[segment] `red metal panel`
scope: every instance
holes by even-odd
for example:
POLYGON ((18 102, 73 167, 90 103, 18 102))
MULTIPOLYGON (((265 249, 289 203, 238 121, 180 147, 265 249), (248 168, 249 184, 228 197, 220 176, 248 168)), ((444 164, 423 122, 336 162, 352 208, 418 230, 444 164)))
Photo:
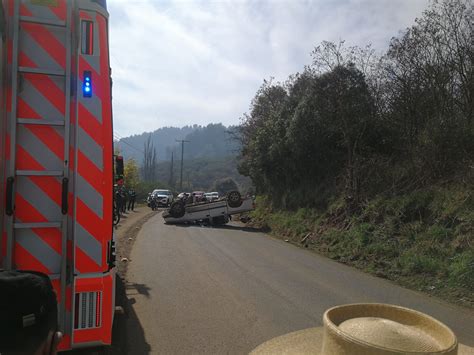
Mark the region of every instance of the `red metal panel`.
POLYGON ((38 1, 35 5, 35 1, 28 0, 23 2, 20 8, 20 15, 25 16, 33 16, 48 19, 60 20, 64 21, 66 20, 67 12, 66 0, 59 0, 51 1, 47 4, 40 4, 38 1))
POLYGON ((81 126, 84 130, 93 140, 99 144, 103 144, 103 135, 102 131, 103 127, 101 123, 94 117, 92 113, 85 108, 83 104, 79 104, 79 116, 81 117, 81 121, 82 125, 81 126))
MULTIPOLYGON (((66 290, 66 310, 69 312, 73 311, 72 310, 72 289, 71 287, 67 287, 66 290)), ((59 279, 54 279, 56 280, 52 280, 52 282, 53 286, 58 298, 61 298, 61 291, 59 279)))
MULTIPOLYGON (((31 37, 51 58, 54 62, 51 64, 57 64, 64 69, 66 65, 66 52, 64 44, 53 34, 54 28, 47 28, 43 25, 31 23, 23 23, 21 26, 21 31, 25 31, 23 35, 27 35, 31 37)), ((19 64, 21 66, 24 64, 20 61, 19 64)), ((27 48, 23 49, 27 51, 27 48)), ((65 36, 63 40, 65 40, 65 36)))
MULTIPOLYGON (((30 125, 19 125, 17 128, 15 154, 15 169, 36 171, 55 170, 62 171, 64 155, 64 136, 58 129, 46 126, 30 125)), ((60 221, 61 189, 59 178, 48 176, 17 176, 16 180, 15 211, 14 221, 18 223, 37 222, 53 222, 60 221), (22 187, 28 187, 29 191, 23 191, 22 187)), ((41 74, 20 74, 17 108, 17 117, 21 118, 41 120, 64 119, 65 109, 65 79, 41 74)), ((66 53, 64 44, 66 32, 65 28, 29 23, 21 23, 19 42, 19 66, 46 69, 65 69, 66 53)), ((42 265, 36 265, 45 256, 33 254, 41 252, 33 248, 39 246, 52 253, 61 254, 61 234, 58 228, 34 228, 27 231, 29 237, 19 238, 21 230, 15 232, 15 245, 14 264, 18 267, 30 262, 24 260, 24 252, 34 255, 33 269, 48 270, 48 274, 60 272, 42 265)), ((57 6, 36 5, 32 2, 27 1, 20 3, 20 15, 64 21, 66 17, 66 0, 58 0, 57 6)), ((13 0, 8 0, 9 22, 13 19, 13 0)), ((12 37, 10 33, 8 51, 9 63, 12 63, 12 37)), ((11 103, 11 90, 7 101, 11 103)))
POLYGON ((0 248, 1 252, 0 257, 0 265, 3 264, 3 260, 6 256, 7 238, 7 234, 5 228, 2 232, 2 238, 0 248))
MULTIPOLYGON (((66 295, 65 299, 66 301, 66 305, 67 319, 72 319, 72 289, 69 285, 66 289, 66 295)), ((71 334, 63 334, 63 337, 61 342, 58 347, 58 348, 61 352, 63 350, 67 350, 71 349, 71 334)), ((61 286, 58 279, 54 280, 51 280, 58 299, 61 299, 61 286)))
MULTIPOLYGON (((96 272, 108 271, 107 256, 107 247, 112 235, 112 226, 110 222, 112 218, 112 139, 110 82, 108 61, 107 24, 106 20, 103 16, 85 11, 80 11, 79 19, 86 19, 94 22, 94 43, 98 47, 93 55, 79 55, 79 66, 78 75, 81 80, 83 71, 90 71, 92 75, 93 98, 79 98, 79 109, 78 126, 85 136, 79 136, 77 160, 77 172, 90 187, 90 192, 99 195, 102 203, 99 213, 86 203, 86 196, 82 197, 79 191, 76 196, 76 213, 77 223, 101 244, 101 263, 96 272), (82 150, 81 139, 89 139, 96 144, 100 156, 94 156, 88 155, 82 150)), ((76 270, 89 270, 94 267, 91 263, 91 258, 86 258, 87 250, 81 250, 76 244, 76 270)), ((81 92, 81 83, 78 87, 78 91, 81 92)))
POLYGON ((59 351, 66 351, 71 349, 72 345, 71 335, 67 334, 64 334, 62 340, 59 345, 58 348, 59 351))
MULTIPOLYGON (((63 138, 59 136, 55 130, 50 127, 44 126, 33 126, 29 127, 23 127, 22 129, 33 134, 29 137, 36 137, 42 144, 46 148, 60 160, 62 161, 62 155, 64 150, 63 145, 61 145, 63 138)), ((21 143, 16 145, 16 168, 20 170, 47 170, 36 160, 41 158, 33 154, 35 153, 22 146, 21 143)), ((60 170, 63 166, 59 166, 60 170)))
POLYGON ((104 276, 105 277, 87 278, 80 278, 76 279, 75 288, 75 293, 86 292, 102 292, 101 307, 101 325, 99 328, 76 330, 73 333, 73 343, 75 344, 97 342, 104 344, 111 344, 112 336, 112 323, 114 307, 113 303, 114 281, 115 274, 111 273, 104 276))
MULTIPOLYGON (((50 275, 59 300, 61 299, 59 282, 60 268, 63 259, 61 244, 62 234, 60 228, 27 228, 21 223, 61 222, 61 190, 60 177, 51 176, 17 175, 14 170, 38 171, 56 170, 62 171, 64 164, 64 126, 48 126, 17 124, 15 120, 20 119, 64 121, 65 109, 65 77, 36 74, 18 73, 18 84, 16 116, 12 118, 12 75, 18 68, 13 68, 13 18, 14 0, 5 1, 7 13, 7 62, 9 66, 6 90, 9 130, 16 124, 15 143, 14 151, 10 152, 10 135, 7 133, 5 157, 10 161, 10 154, 15 154, 15 165, 13 170, 8 172, 9 176, 15 176, 15 210, 13 221, 16 225, 13 229, 13 267, 18 269, 37 270, 50 275)), ((66 58, 66 28, 20 22, 18 45, 18 66, 22 67, 61 72, 65 72, 66 58)), ((20 5, 20 16, 66 21, 66 0, 57 0, 58 7, 39 6, 30 1, 23 1, 20 5)), ((65 317, 71 319, 71 304, 72 288, 66 287, 65 317)), ((70 349, 70 335, 66 334, 61 347, 70 349)), ((2 231, 2 252, 5 256, 6 232, 2 231)))
MULTIPOLYGON (((58 254, 61 254, 61 231, 57 228, 33 228, 32 231, 38 236, 50 247, 58 254)), ((27 201, 20 197, 19 196, 18 201, 19 208, 18 219, 24 222, 28 222, 32 223, 37 222, 47 222, 46 218, 39 213, 33 206, 29 205, 27 201)), ((51 269, 49 273, 54 272, 51 269)))
POLYGON ((77 163, 78 167, 80 167, 81 171, 81 176, 86 179, 91 186, 97 191, 102 193, 104 181, 104 176, 103 171, 98 168, 85 154, 80 151, 78 152, 77 163))
POLYGON ((101 266, 94 262, 96 261, 87 255, 89 254, 84 253, 81 248, 76 247, 75 250, 75 267, 76 271, 80 274, 93 273, 101 266))
POLYGON ((67 12, 67 7, 66 2, 69 0, 59 0, 57 6, 54 6, 50 7, 50 10, 55 14, 57 18, 64 21, 66 20, 67 12))
MULTIPOLYGON (((112 239, 112 198, 113 184, 112 158, 113 153, 112 140, 111 101, 107 35, 107 21, 103 16, 96 14, 80 11, 80 18, 95 21, 94 30, 94 43, 98 48, 99 57, 79 55, 79 78, 85 70, 92 72, 92 80, 94 101, 79 100, 78 125, 84 134, 101 149, 101 157, 87 155, 81 148, 81 142, 77 144, 78 152, 76 164, 78 173, 103 200, 101 217, 81 199, 81 195, 77 193, 76 210, 77 222, 101 243, 102 262, 99 270, 103 272, 108 270, 107 257, 108 242, 112 239)), ((105 344, 111 344, 111 335, 113 314, 114 274, 103 278, 89 279, 76 279, 75 292, 102 291, 101 306, 101 324, 100 328, 73 330, 73 344, 84 344, 98 342, 105 344)), ((93 264, 93 260, 77 246, 75 250, 76 269, 82 272, 88 271, 93 264)))
MULTIPOLYGON (((31 84, 31 88, 36 89, 38 96, 42 96, 41 99, 46 100, 63 116, 65 112, 65 96, 64 92, 60 87, 60 86, 64 87, 64 78, 56 79, 50 76, 45 75, 31 74, 23 74, 23 79, 27 82, 24 84, 31 84)), ((41 107, 37 107, 32 110, 42 109, 41 107)), ((56 117, 42 117, 45 118, 51 119, 56 117)), ((21 111, 21 106, 17 108, 21 111)))
MULTIPOLYGON (((110 69, 109 56, 108 33, 108 26, 106 18, 98 15, 96 19, 98 23, 101 54, 100 62, 101 72, 102 98, 103 124, 104 171, 107 172, 103 191, 104 201, 108 201, 104 207, 104 216, 106 233, 104 234, 103 249, 104 255, 106 255, 108 244, 112 239, 113 231, 112 223, 108 222, 113 220, 113 158, 113 139, 112 116, 112 101, 111 92, 110 69)), ((103 260, 107 262, 106 256, 103 260)))
POLYGON ((19 245, 15 245, 14 255, 16 262, 16 268, 24 270, 34 270, 42 272, 48 275, 49 270, 41 263, 35 258, 36 257, 19 245))
MULTIPOLYGON (((110 274, 102 277, 96 276, 110 269, 107 260, 108 243, 112 238, 112 200, 113 190, 111 96, 107 35, 107 20, 103 15, 93 12, 80 11, 80 17, 94 22, 92 45, 95 51, 92 56, 72 56, 72 75, 78 85, 71 102, 70 117, 64 117, 66 110, 66 78, 54 75, 19 73, 16 114, 17 118, 35 120, 56 121, 54 126, 17 124, 14 151, 10 153, 10 135, 6 133, 4 156, 7 164, 11 153, 15 155, 15 169, 26 171, 62 171, 64 166, 64 126, 56 125, 65 119, 71 123, 71 142, 68 165, 73 180, 86 188, 69 192, 69 216, 80 228, 69 231, 66 255, 61 255, 61 228, 24 228, 14 229, 14 247, 13 260, 15 268, 39 270, 52 276, 57 296, 61 300, 61 287, 58 277, 61 263, 66 256, 75 273, 83 277, 92 272, 96 277, 92 279, 77 279, 75 292, 90 291, 102 291, 99 302, 102 312, 96 324, 99 328, 74 332, 74 343, 100 342, 110 344, 113 314, 114 275, 110 274), (93 79, 93 98, 87 101, 82 98, 80 81, 84 70, 91 71, 93 79), (101 206, 94 205, 94 196, 101 206), (75 109, 78 104, 78 117, 75 109)), ((15 223, 61 222, 61 176, 26 176, 20 174, 15 177, 15 223)), ((19 34, 18 66, 53 71, 59 74, 66 72, 66 29, 56 26, 21 22, 19 34)), ((67 21, 67 0, 56 0, 48 6, 35 4, 31 1, 20 1, 20 16, 25 16, 56 21, 67 21)), ((66 289, 66 323, 72 324, 72 306, 73 288, 69 284, 66 289)), ((12 70, 13 56, 12 33, 7 36, 7 62, 12 70)), ((6 89, 6 104, 8 115, 12 112, 11 82, 6 89)), ((12 20, 15 0, 5 0, 8 21, 12 20)), ((66 334, 59 348, 64 350, 71 348, 71 336, 66 334)), ((1 260, 4 255, 6 239, 6 234, 4 229, 1 233, 1 260)), ((79 19, 73 19, 73 32, 79 19)), ((73 40, 79 34, 73 33, 73 40)), ((73 52, 77 48, 73 42, 73 52)))
POLYGON ((35 136, 54 154, 60 159, 64 159, 64 137, 55 129, 51 127, 38 125, 32 125, 34 126, 28 127, 29 131, 35 136))

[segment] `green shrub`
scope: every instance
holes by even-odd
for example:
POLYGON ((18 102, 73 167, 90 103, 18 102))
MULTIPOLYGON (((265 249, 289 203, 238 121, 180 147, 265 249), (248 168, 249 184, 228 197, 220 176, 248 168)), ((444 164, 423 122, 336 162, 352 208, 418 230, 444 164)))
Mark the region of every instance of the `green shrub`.
POLYGON ((423 237, 428 240, 431 240, 438 243, 441 246, 442 243, 448 242, 451 238, 452 234, 452 230, 443 226, 439 225, 432 225, 427 229, 425 233, 423 233, 423 237))
POLYGON ((352 237, 354 242, 360 247, 364 247, 373 242, 373 234, 374 226, 368 223, 362 223, 351 230, 350 235, 350 237, 352 237))
POLYGON ((474 290, 474 251, 470 250, 463 253, 455 257, 453 261, 449 267, 449 273, 450 279, 452 284, 459 284, 469 289, 474 290))
POLYGON ((464 221, 474 220, 474 195, 472 190, 462 185, 455 185, 448 188, 439 188, 434 191, 434 197, 430 207, 440 220, 441 221, 449 225, 464 221))
POLYGON ((403 215, 402 219, 404 223, 405 222, 409 222, 417 220, 423 220, 431 217, 429 206, 433 198, 433 193, 429 190, 418 190, 406 195, 402 196, 403 205, 401 211, 403 215))
POLYGON ((443 265, 437 258, 422 254, 420 251, 412 250, 405 253, 399 258, 399 262, 403 272, 408 275, 411 274, 417 274, 422 273, 431 275, 435 275, 442 270, 443 265))

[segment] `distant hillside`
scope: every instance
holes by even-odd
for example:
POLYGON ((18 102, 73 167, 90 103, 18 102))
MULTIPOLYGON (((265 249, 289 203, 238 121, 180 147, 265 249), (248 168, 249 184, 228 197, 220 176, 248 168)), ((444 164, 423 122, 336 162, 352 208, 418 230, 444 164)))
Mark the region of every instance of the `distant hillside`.
POLYGON ((206 126, 200 126, 196 125, 179 128, 173 127, 167 127, 161 128, 152 132, 146 132, 141 134, 123 138, 115 142, 115 146, 119 148, 122 155, 127 159, 134 158, 141 165, 143 158, 144 143, 151 134, 153 144, 157 151, 158 161, 169 161, 173 152, 175 160, 181 160, 181 144, 175 141, 184 139, 190 142, 185 143, 184 152, 184 160, 200 158, 220 158, 228 156, 234 156, 239 147, 236 141, 232 139, 231 133, 236 127, 226 127, 220 124, 210 124, 206 126))
POLYGON ((183 139, 190 133, 197 129, 197 125, 193 126, 186 126, 181 128, 173 127, 166 127, 160 128, 152 132, 145 132, 141 134, 125 137, 115 142, 115 147, 118 148, 126 160, 133 158, 141 165, 143 158, 144 143, 150 134, 155 148, 156 148, 159 161, 160 160, 165 160, 166 152, 169 147, 175 144, 175 139, 183 139))
MULTIPOLYGON (((250 179, 239 174, 237 170, 236 158, 232 156, 228 157, 212 158, 198 158, 184 161, 183 178, 183 190, 189 191, 196 190, 202 190, 209 191, 213 186, 216 180, 230 177, 236 182, 242 192, 247 192, 251 185, 250 179)), ((170 168, 171 162, 167 162, 158 163, 157 180, 169 183, 170 179, 170 168)), ((175 159, 173 169, 173 185, 176 190, 179 189, 180 173, 180 161, 175 159)))

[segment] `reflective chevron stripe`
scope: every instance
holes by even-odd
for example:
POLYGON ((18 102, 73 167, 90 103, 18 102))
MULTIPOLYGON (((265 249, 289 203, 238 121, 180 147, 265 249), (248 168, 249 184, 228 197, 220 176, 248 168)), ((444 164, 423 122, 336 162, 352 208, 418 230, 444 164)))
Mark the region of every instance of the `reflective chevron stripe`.
MULTIPOLYGON (((78 138, 78 148, 97 168, 102 171, 103 169, 103 150, 102 146, 97 143, 92 137, 88 135, 81 125, 77 128, 78 132, 77 134, 78 138)), ((80 117, 80 122, 83 123, 81 119, 80 117)))
POLYGON ((70 0, 58 0, 56 6, 45 6, 39 2, 36 5, 34 1, 28 0, 21 0, 20 15, 25 16, 33 16, 39 18, 55 20, 59 20, 66 21, 66 1, 70 0))
MULTIPOLYGON (((84 109, 86 111, 80 110, 86 115, 88 115, 94 118, 98 123, 102 123, 102 106, 100 98, 98 96, 94 96, 87 100, 86 102, 84 98, 83 98, 79 100, 80 104, 80 109, 84 109)), ((82 86, 83 81, 79 79, 78 84, 78 88, 81 88, 82 86)), ((94 82, 94 77, 93 80, 94 82)))
POLYGON ((76 229, 76 243, 79 248, 83 251, 87 251, 87 255, 98 265, 101 265, 102 261, 102 250, 100 242, 95 238, 86 230, 79 224, 77 224, 76 229))
MULTIPOLYGON (((62 170, 63 166, 63 161, 41 140, 26 127, 22 127, 18 130, 17 143, 18 141, 17 151, 22 149, 33 159, 43 168, 38 170, 62 170), (41 151, 41 155, 37 153, 41 151)), ((34 164, 21 154, 17 154, 17 170, 30 170, 33 164, 34 164)), ((54 148, 63 148, 57 146, 54 148)), ((39 126, 36 128, 44 128, 39 126)))
POLYGON ((81 175, 78 175, 76 179, 77 179, 77 187, 81 192, 80 198, 88 207, 91 211, 95 213, 99 218, 103 218, 103 200, 102 195, 95 190, 81 175))
MULTIPOLYGON (((64 120, 64 100, 60 97, 55 99, 56 101, 61 100, 62 102, 58 104, 62 110, 58 109, 56 105, 45 97, 43 93, 44 91, 39 90, 33 83, 38 84, 33 80, 39 75, 29 74, 25 74, 23 78, 22 90, 18 96, 27 106, 23 108, 22 102, 19 102, 18 109, 18 117, 30 118, 21 110, 27 110, 36 112, 36 113, 40 119, 44 119, 62 121, 64 120)), ((59 78, 50 78, 51 83, 44 89, 54 89, 51 84, 55 81, 63 80, 59 78)), ((45 84, 44 78, 43 78, 41 85, 45 84)), ((55 96, 59 93, 55 91, 55 96)), ((59 92, 64 97, 64 93, 59 92)))
POLYGON ((33 59, 38 68, 44 68, 56 70, 61 70, 65 68, 55 61, 51 56, 48 51, 39 45, 34 38, 27 30, 21 32, 21 40, 24 45, 22 48, 22 53, 26 56, 20 59, 20 66, 23 64, 21 59, 31 58, 33 59))
MULTIPOLYGON (((35 206, 35 210, 41 211, 41 214, 49 221, 56 221, 60 220, 61 213, 60 206, 47 195, 44 191, 31 181, 30 177, 17 177, 17 195, 20 196, 32 206, 35 206)), ((56 178, 48 177, 40 177, 40 179, 54 180, 56 178)))
POLYGON ((16 232, 16 242, 20 245, 31 254, 35 256, 38 261, 48 269, 48 274, 59 274, 60 270, 61 260, 61 255, 59 254, 46 243, 44 243, 38 235, 34 233, 31 229, 24 229, 16 232))
POLYGON ((75 222, 75 235, 76 249, 76 261, 75 266, 78 271, 87 270, 91 271, 90 261, 94 261, 98 266, 97 271, 105 271, 107 268, 105 256, 106 244, 101 236, 105 235, 109 224, 109 213, 105 214, 104 197, 107 187, 112 190, 111 182, 104 180, 105 163, 104 156, 111 156, 111 151, 104 152, 103 100, 102 79, 101 74, 104 70, 99 56, 100 40, 98 27, 100 26, 94 14, 87 12, 80 12, 80 18, 94 21, 94 55, 85 55, 79 54, 78 61, 78 81, 77 85, 78 99, 78 114, 76 130, 76 140, 77 156, 75 161, 76 175, 75 189, 76 193, 75 222), (89 99, 82 96, 82 74, 85 70, 92 72, 93 95, 89 99))

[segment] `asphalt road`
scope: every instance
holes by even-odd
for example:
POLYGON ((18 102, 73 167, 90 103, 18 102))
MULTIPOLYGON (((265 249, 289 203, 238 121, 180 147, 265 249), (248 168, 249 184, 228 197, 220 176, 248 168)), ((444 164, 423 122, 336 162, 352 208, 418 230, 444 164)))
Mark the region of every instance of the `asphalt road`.
POLYGON ((211 228, 195 226, 166 226, 159 214, 143 225, 131 253, 131 261, 128 267, 126 291, 132 314, 127 325, 127 352, 134 354, 158 353, 167 354, 207 353, 218 354, 240 354, 247 353, 259 344, 278 335, 305 328, 321 325, 323 312, 333 305, 360 302, 383 302, 407 306, 427 313, 444 322, 453 329, 462 343, 474 346, 474 311, 459 308, 412 291, 404 289, 384 280, 367 275, 354 269, 260 233, 242 230, 238 227, 211 228))

